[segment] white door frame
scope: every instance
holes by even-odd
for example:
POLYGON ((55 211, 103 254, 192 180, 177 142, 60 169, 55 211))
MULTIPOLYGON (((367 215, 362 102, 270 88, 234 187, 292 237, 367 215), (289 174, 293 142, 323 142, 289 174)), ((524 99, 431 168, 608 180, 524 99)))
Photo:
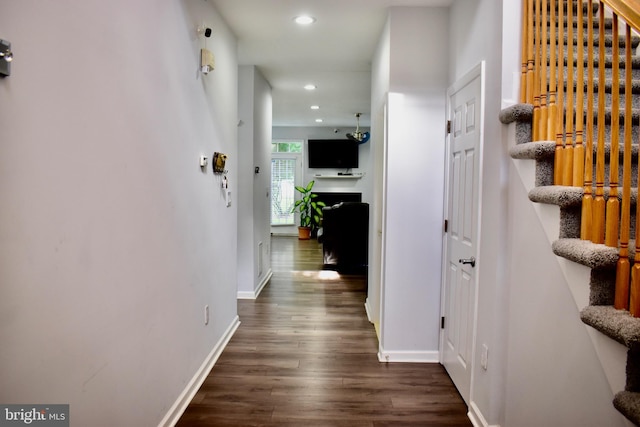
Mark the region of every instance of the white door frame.
MULTIPOLYGON (((477 250, 479 251, 481 245, 482 231, 481 227, 482 207, 482 199, 484 131, 485 105, 485 61, 482 61, 449 87, 447 91, 446 102, 446 116, 448 121, 452 121, 451 112, 451 97, 462 88, 477 78, 480 78, 481 89, 479 131, 479 142, 478 146, 479 166, 477 174, 478 184, 478 215, 476 219, 477 239, 477 250)), ((474 377, 476 354, 477 319, 478 309, 478 285, 482 269, 480 262, 475 271, 475 281, 476 291, 473 295, 475 299, 472 303, 474 312, 473 313, 471 372, 469 404, 473 401, 474 377)), ((448 133, 446 138, 445 159, 445 182, 444 205, 444 218, 449 219, 450 181, 449 158, 451 146, 451 133, 448 133)), ((446 270, 449 261, 448 256, 447 233, 443 233, 442 250, 442 268, 441 299, 441 314, 445 315, 446 297, 445 287, 448 286, 446 270)), ((440 328, 439 355, 440 363, 444 363, 444 329, 440 328)))

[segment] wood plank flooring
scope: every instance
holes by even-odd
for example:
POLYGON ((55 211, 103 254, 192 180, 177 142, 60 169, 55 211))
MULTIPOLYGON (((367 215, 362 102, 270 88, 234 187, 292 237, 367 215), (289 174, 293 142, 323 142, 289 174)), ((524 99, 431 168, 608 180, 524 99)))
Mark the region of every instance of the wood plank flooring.
POLYGON ((435 364, 380 363, 377 358, 378 343, 373 325, 367 319, 364 307, 366 295, 366 278, 362 276, 339 276, 331 272, 321 272, 322 260, 321 246, 316 240, 304 241, 289 237, 273 237, 271 243, 273 277, 256 301, 240 300, 238 306, 241 325, 180 420, 178 426, 332 426, 366 427, 401 426, 472 426, 466 415, 467 408, 442 366, 435 364))

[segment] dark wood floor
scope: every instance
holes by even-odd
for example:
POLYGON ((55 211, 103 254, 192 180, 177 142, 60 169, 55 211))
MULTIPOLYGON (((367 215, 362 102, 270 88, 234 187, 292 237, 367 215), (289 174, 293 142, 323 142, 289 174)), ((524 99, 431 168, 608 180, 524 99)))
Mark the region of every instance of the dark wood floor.
POLYGON ((256 301, 240 300, 238 307, 241 325, 180 420, 177 426, 350 426, 472 426, 466 415, 467 408, 442 367, 436 364, 380 363, 377 358, 377 339, 373 325, 368 322, 364 307, 366 295, 366 279, 361 276, 332 277, 330 272, 321 273, 322 263, 321 246, 315 241, 300 241, 296 238, 272 237, 272 259, 273 277, 256 301))

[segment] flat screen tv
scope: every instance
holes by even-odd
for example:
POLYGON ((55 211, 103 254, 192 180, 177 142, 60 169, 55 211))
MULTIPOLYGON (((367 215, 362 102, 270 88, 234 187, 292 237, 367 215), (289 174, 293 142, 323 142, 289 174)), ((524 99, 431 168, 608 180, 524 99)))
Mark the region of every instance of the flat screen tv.
POLYGON ((344 139, 310 139, 308 142, 308 168, 357 168, 358 164, 359 144, 355 141, 344 139))

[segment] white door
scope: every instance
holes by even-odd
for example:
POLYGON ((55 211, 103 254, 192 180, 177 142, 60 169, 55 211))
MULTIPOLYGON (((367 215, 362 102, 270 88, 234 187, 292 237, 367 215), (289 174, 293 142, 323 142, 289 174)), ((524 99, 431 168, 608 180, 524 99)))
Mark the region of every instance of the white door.
POLYGON ((447 210, 448 228, 445 245, 446 249, 443 297, 443 314, 444 318, 442 359, 445 367, 463 398, 468 405, 469 400, 473 354, 473 341, 475 330, 476 284, 476 273, 479 261, 477 251, 478 223, 478 212, 482 99, 481 84, 482 66, 463 79, 449 91, 449 115, 451 122, 447 154, 448 169, 447 190, 447 210))

